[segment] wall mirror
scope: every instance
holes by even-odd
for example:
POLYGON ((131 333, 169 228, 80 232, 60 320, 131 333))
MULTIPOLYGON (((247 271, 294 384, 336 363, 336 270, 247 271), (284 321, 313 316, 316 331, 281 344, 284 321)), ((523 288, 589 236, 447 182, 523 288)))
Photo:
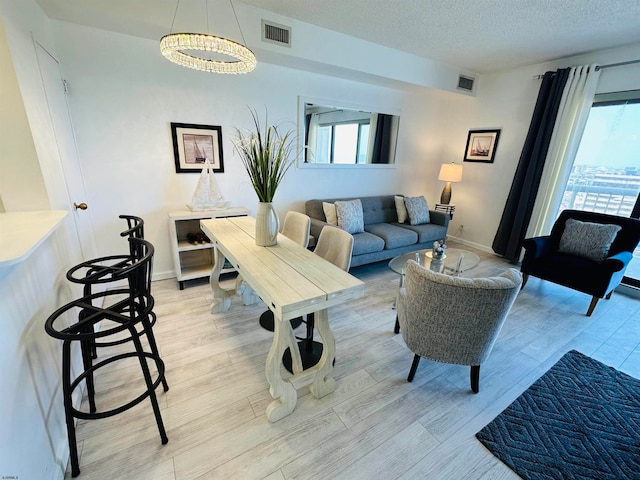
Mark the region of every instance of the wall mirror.
POLYGON ((299 132, 300 150, 298 165, 302 167, 356 167, 360 168, 373 167, 393 167, 395 163, 395 156, 400 116, 396 114, 379 112, 371 108, 349 105, 311 98, 299 97, 299 132))

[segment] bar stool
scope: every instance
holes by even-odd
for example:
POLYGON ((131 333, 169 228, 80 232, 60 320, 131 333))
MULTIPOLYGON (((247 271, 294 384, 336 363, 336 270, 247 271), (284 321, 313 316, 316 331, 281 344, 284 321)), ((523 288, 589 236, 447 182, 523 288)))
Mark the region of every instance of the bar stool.
MULTIPOLYGON (((66 276, 69 281, 86 285, 83 292, 85 296, 91 294, 91 288, 93 284, 113 282, 112 275, 120 272, 121 268, 131 263, 132 256, 134 258, 133 244, 129 244, 129 254, 115 255, 88 260, 74 267, 67 272, 66 276)), ((132 238, 144 239, 144 221, 139 217, 128 215, 120 215, 119 218, 127 220, 128 229, 120 233, 120 236, 132 238)))
MULTIPOLYGON (((140 244, 129 242, 129 254, 112 255, 89 260, 76 265, 67 271, 66 278, 71 282, 85 285, 82 294, 86 297, 91 295, 93 286, 115 282, 122 279, 122 269, 132 264, 136 259, 140 259, 141 251, 140 244)), ((91 368, 91 360, 97 358, 96 347, 116 346, 132 340, 128 337, 106 342, 85 342, 82 357, 85 370, 91 368)), ((127 221, 128 229, 120 233, 121 237, 144 239, 144 222, 142 218, 131 215, 121 215, 118 217, 127 221)), ((150 270, 147 288, 149 305, 150 327, 154 326, 157 320, 157 316, 153 310, 155 300, 150 292, 151 271, 150 270)), ((159 355, 153 334, 148 339, 153 354, 159 355)), ((93 382, 87 381, 87 391, 93 392, 93 382)), ((165 392, 169 389, 167 381, 163 378, 162 382, 165 392)), ((137 332, 138 337, 147 331, 143 329, 137 332)))
MULTIPOLYGON (((159 355, 151 326, 153 300, 150 294, 151 277, 154 248, 148 241, 130 236, 128 240, 132 254, 122 266, 116 269, 112 264, 108 270, 110 280, 127 282, 125 287, 90 294, 64 305, 49 316, 45 323, 45 331, 51 336, 63 341, 62 356, 62 383, 65 414, 70 452, 72 476, 76 477, 80 473, 77 449, 74 419, 101 419, 121 413, 149 397, 163 445, 168 442, 155 391, 160 384, 164 383, 164 391, 168 389, 165 382, 165 366, 159 355), (146 388, 141 394, 127 403, 105 411, 97 411, 94 384, 94 373, 103 367, 128 358, 138 358, 146 388), (93 364, 91 360, 91 350, 100 347, 110 346, 131 341, 135 350, 117 354, 93 364), (86 383, 89 406, 89 412, 78 410, 73 405, 73 392, 84 379, 86 383), (71 345, 75 342, 81 347, 84 370, 72 379, 71 364, 71 345), (158 378, 152 378, 147 360, 154 361, 158 378), (143 334, 147 337, 151 352, 144 350, 140 338, 143 334), (124 340, 110 341, 102 340, 123 333, 127 335, 124 340), (102 329, 96 331, 95 326, 103 321, 102 329), (67 325, 70 318, 72 323, 67 325)), ((99 276, 98 281, 105 278, 99 276)))

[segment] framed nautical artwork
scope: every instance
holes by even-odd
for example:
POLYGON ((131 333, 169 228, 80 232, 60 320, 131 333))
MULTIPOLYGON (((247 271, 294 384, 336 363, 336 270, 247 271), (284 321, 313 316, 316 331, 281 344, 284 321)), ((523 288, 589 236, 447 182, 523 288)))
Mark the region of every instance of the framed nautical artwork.
POLYGON ((171 122, 171 127, 176 173, 200 173, 207 159, 212 166, 215 173, 224 173, 221 126, 216 126, 176 123, 171 122))
POLYGON ((475 130, 469 131, 464 157, 464 161, 483 162, 493 164, 500 134, 500 129, 495 129, 493 130, 475 130))

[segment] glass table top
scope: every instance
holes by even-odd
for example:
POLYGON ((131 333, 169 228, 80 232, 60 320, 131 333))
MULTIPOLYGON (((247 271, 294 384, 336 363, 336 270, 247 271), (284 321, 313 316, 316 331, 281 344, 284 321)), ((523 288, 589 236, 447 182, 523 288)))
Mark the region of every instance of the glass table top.
POLYGON ((475 267, 480 263, 480 259, 478 255, 468 250, 453 248, 447 248, 444 258, 440 260, 431 258, 432 253, 431 249, 420 250, 401 255, 392 259, 389 263, 389 268, 396 273, 400 274, 404 273, 406 263, 409 259, 414 260, 423 266, 437 272, 456 276, 470 270, 475 267))

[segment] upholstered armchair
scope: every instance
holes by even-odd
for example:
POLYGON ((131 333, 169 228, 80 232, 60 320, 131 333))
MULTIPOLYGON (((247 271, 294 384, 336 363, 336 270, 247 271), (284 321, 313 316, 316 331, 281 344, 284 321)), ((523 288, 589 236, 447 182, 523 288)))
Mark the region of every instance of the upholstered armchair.
POLYGON ((498 335, 520 289, 522 275, 512 267, 496 277, 486 278, 472 278, 456 277, 434 272, 409 259, 406 265, 404 286, 400 288, 397 300, 397 312, 402 334, 407 346, 415 355, 408 378, 409 383, 413 380, 421 357, 440 362, 470 366, 471 389, 476 394, 479 390, 480 366, 489 356, 498 335))
POLYGON ((563 210, 555 222, 549 235, 526 239, 523 243, 525 251, 521 266, 523 277, 523 289, 530 275, 545 280, 573 289, 592 296, 586 315, 590 317, 599 299, 605 298, 609 299, 613 291, 620 283, 627 267, 640 240, 640 220, 631 218, 576 210, 563 210))

